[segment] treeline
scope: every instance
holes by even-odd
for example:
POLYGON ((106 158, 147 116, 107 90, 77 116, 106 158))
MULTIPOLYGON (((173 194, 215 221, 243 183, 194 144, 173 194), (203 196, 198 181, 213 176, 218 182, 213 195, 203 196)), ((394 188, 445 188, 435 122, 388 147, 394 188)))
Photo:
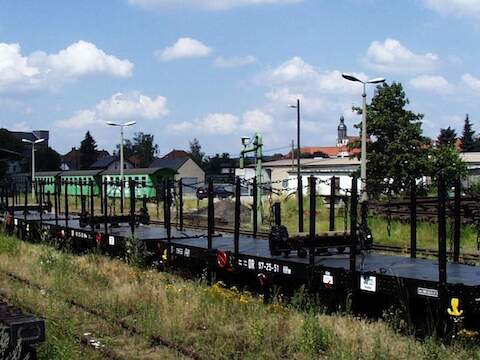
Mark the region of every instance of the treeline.
MULTIPOLYGON (((154 135, 141 132, 136 132, 132 139, 125 139, 123 149, 125 159, 129 159, 136 167, 148 167, 155 159, 159 152, 159 146, 154 141, 154 135)), ((94 163, 105 155, 104 151, 99 151, 97 143, 89 131, 87 131, 84 138, 81 142, 79 149, 80 155, 80 165, 81 169, 87 169, 94 163)), ((116 144, 116 151, 111 155, 119 156, 120 152, 120 144, 116 144)))

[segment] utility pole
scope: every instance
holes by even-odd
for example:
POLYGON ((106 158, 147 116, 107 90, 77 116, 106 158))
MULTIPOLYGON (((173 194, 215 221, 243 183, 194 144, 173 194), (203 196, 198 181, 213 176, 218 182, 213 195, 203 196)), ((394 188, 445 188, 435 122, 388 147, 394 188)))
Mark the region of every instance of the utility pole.
POLYGON ((294 155, 295 149, 294 145, 294 141, 292 138, 291 145, 291 152, 292 168, 292 172, 294 169, 294 155))
POLYGON ((31 160, 32 164, 31 171, 32 191, 32 201, 35 202, 35 145, 40 143, 44 141, 45 139, 30 140, 22 138, 22 142, 26 143, 31 144, 32 148, 31 160))
POLYGON ((297 112, 297 188, 298 210, 298 231, 302 233, 304 229, 303 214, 303 190, 301 174, 301 162, 300 157, 301 157, 300 134, 300 99, 297 99, 296 105, 290 105, 291 108, 296 108, 297 112))
POLYGON ((112 126, 120 127, 121 142, 120 143, 120 194, 121 208, 123 212, 124 194, 124 153, 123 149, 124 143, 124 127, 131 126, 137 123, 135 122, 137 121, 132 121, 120 124, 109 121, 105 124, 112 126))

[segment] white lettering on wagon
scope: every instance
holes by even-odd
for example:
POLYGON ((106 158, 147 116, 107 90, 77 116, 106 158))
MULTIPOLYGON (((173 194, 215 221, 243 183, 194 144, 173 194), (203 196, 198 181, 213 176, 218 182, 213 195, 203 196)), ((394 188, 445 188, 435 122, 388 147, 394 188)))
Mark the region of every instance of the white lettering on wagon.
POLYGON ((88 238, 88 234, 81 232, 77 231, 73 231, 72 229, 72 236, 74 236, 78 238, 88 239, 86 238, 88 238))
POLYGON ((438 290, 429 288, 418 287, 417 290, 417 294, 422 296, 433 297, 438 297, 438 290))
POLYGON ((238 266, 248 268, 249 270, 253 270, 257 269, 258 270, 276 273, 282 273, 287 275, 291 275, 292 271, 290 267, 271 262, 265 261, 257 261, 254 259, 250 258, 248 259, 238 259, 237 263, 238 266))
POLYGON ((186 248, 179 248, 175 247, 175 254, 180 255, 186 257, 190 257, 190 249, 186 248))

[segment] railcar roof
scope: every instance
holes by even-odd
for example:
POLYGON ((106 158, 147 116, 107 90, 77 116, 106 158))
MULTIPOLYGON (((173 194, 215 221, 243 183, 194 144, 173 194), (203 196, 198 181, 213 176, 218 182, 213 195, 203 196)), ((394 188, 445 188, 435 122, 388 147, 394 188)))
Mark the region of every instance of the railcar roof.
POLYGON ((61 174, 62 178, 64 176, 95 176, 99 175, 102 171, 103 170, 73 170, 71 171, 63 171, 61 174))
MULTIPOLYGON (((174 174, 178 173, 173 169, 165 167, 157 167, 155 168, 141 168, 125 169, 124 171, 124 175, 152 175, 156 174, 160 172, 164 172, 174 174)), ((106 170, 102 172, 102 175, 119 175, 119 170, 117 169, 112 169, 110 170, 106 170)))

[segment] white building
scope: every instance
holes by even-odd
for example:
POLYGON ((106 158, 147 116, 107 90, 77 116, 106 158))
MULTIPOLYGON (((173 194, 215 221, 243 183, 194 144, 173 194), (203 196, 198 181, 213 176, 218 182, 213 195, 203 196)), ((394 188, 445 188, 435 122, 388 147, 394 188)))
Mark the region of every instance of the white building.
POLYGON ((465 152, 460 154, 461 159, 467 164, 468 174, 467 178, 464 185, 468 187, 476 183, 480 182, 480 152, 465 152))
MULTIPOLYGON (((330 180, 334 175, 337 179, 337 188, 342 189, 351 189, 351 176, 353 172, 357 171, 360 165, 360 161, 355 158, 330 158, 308 159, 301 158, 301 168, 302 184, 304 188, 304 193, 308 193, 308 178, 313 175, 317 178, 317 193, 326 195, 330 193, 330 180)), ((280 192, 291 193, 297 191, 297 166, 296 159, 293 163, 290 158, 263 163, 263 169, 262 182, 269 188, 268 181, 275 192, 280 192)), ((241 178, 248 180, 252 179, 255 175, 255 170, 252 164, 245 169, 236 169, 235 174, 241 178)), ((360 180, 358 180, 358 186, 360 186, 360 180)))

